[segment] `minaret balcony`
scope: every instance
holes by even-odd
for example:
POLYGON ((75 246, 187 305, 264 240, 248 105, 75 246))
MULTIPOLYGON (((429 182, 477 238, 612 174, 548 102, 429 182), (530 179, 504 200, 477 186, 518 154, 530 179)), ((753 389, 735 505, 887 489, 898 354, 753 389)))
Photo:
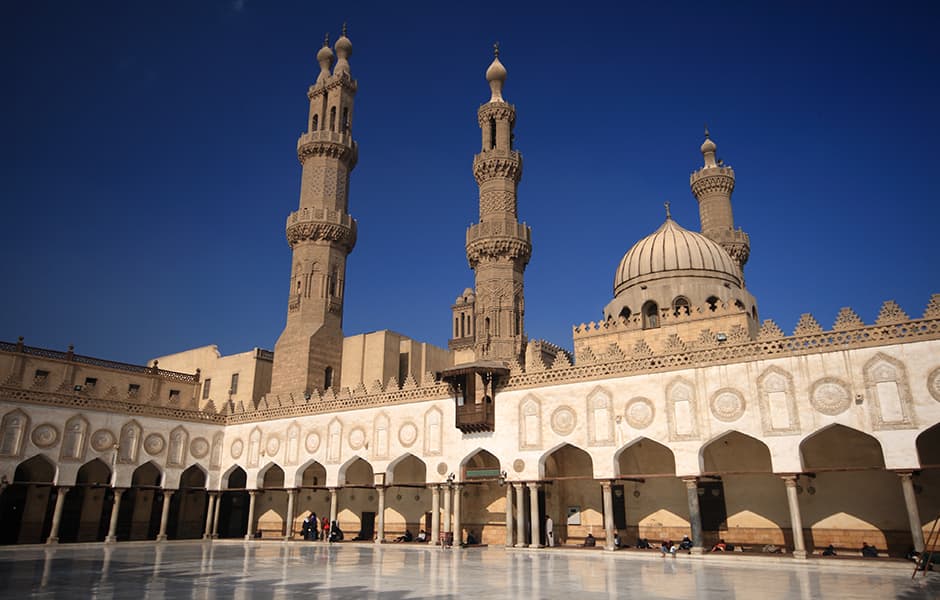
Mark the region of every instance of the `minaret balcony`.
POLYGON ((505 221, 489 221, 471 225, 467 230, 466 241, 468 245, 477 241, 488 238, 511 238, 531 244, 531 228, 523 223, 517 223, 505 221))
POLYGON ((343 212, 313 207, 306 207, 291 213, 287 219, 286 230, 288 241, 291 246, 300 241, 306 240, 336 242, 346 246, 350 252, 354 246, 357 238, 357 223, 351 216, 343 212))
POLYGON ((326 130, 319 130, 302 134, 299 138, 297 144, 298 158, 302 164, 309 156, 320 156, 337 159, 348 164, 348 168, 352 169, 356 164, 358 156, 358 148, 356 143, 352 138, 350 131, 339 133, 326 130))

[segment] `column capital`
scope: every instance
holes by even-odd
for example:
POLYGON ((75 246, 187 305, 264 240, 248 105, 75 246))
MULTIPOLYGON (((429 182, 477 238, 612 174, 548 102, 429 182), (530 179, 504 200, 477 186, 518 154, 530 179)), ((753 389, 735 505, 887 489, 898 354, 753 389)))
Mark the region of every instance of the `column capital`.
POLYGON ((799 474, 784 474, 780 475, 781 479, 785 482, 786 487, 791 488, 796 487, 798 482, 799 474))
POLYGON ((249 495, 253 497, 258 495, 262 490, 255 489, 251 489, 249 490, 248 491, 249 495))
POLYGON ((612 484, 612 480, 608 480, 604 479, 606 480, 600 480, 599 482, 603 490, 607 490, 611 488, 612 484))
POLYGON ((538 490, 539 488, 540 482, 534 481, 532 482, 526 482, 526 486, 531 490, 538 490))
POLYGON ((522 490, 525 484, 522 482, 511 482, 511 485, 517 490, 522 490))
POLYGON ((913 476, 914 472, 913 470, 895 470, 894 472, 903 480, 911 480, 913 476))
POLYGON ((683 477, 682 479, 687 489, 692 489, 697 487, 699 477, 695 476, 690 477, 683 477))

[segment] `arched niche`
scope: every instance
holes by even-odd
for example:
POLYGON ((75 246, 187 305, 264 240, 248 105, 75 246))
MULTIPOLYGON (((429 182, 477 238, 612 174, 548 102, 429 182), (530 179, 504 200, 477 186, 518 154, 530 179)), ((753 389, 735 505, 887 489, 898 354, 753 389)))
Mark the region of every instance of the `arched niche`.
POLYGON ((493 454, 485 449, 478 449, 461 460, 461 466, 465 469, 476 469, 501 470, 500 460, 493 454))
POLYGON ((135 469, 132 476, 132 487, 159 487, 161 484, 162 474, 159 468, 153 462, 148 461, 135 469))
POLYGON ((704 446, 701 451, 700 457, 702 472, 707 473, 773 473, 770 450, 766 445, 757 439, 737 431, 730 431, 721 435, 704 446))
POLYGON ((307 488, 322 486, 326 486, 326 470, 324 466, 317 461, 312 460, 298 468, 299 486, 307 488))
POLYGON ((371 464, 359 457, 354 457, 341 468, 339 474, 339 480, 342 485, 349 485, 370 486, 374 485, 374 473, 371 464))
POLYGON ((274 463, 270 463, 260 471, 258 475, 258 479, 259 487, 265 489, 279 489, 284 488, 285 476, 283 469, 278 465, 274 463))
POLYGON ((222 479, 225 484, 225 489, 232 490, 242 490, 247 488, 247 474, 245 470, 239 466, 236 465, 231 468, 227 475, 223 476, 222 479))
POLYGON ((621 476, 666 475, 675 475, 676 470, 674 453, 664 445, 647 438, 639 438, 620 450, 615 456, 616 473, 621 476))
POLYGON ((808 471, 823 469, 866 468, 885 468, 885 463, 882 448, 877 439, 863 432, 838 424, 834 424, 807 437, 800 445, 800 451, 803 467, 808 471))
POLYGON ((408 453, 398 458, 390 464, 387 469, 387 484, 392 485, 416 484, 423 486, 426 482, 427 474, 427 468, 425 463, 414 455, 408 453))
POLYGON ((921 433, 916 440, 916 446, 920 466, 927 468, 940 468, 940 422, 921 433))
POLYGON ((179 488, 198 489, 202 489, 206 488, 207 476, 207 472, 197 464, 193 464, 185 470, 182 473, 180 477, 179 488))
POLYGON ((76 478, 76 485, 105 485, 110 483, 111 469, 101 460, 96 458, 82 465, 78 472, 76 478))
POLYGON ((549 479, 557 477, 578 477, 593 478, 593 462, 589 454, 584 450, 566 443, 545 454, 540 461, 540 470, 544 478, 549 479))
POLYGON ((48 458, 41 454, 39 454, 29 459, 22 462, 16 467, 14 478, 14 483, 53 483, 56 471, 55 466, 48 458))

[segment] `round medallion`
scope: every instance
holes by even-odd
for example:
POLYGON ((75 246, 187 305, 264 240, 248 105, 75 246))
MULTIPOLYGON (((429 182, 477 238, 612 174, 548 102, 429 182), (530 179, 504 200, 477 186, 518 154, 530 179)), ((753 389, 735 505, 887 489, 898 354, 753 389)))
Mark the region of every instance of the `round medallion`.
POLYGON ((398 435, 399 441, 403 447, 409 447, 413 445, 417 439, 418 431, 416 425, 411 422, 406 422, 400 427, 398 435))
POLYGON ((360 427, 356 427, 350 431, 348 439, 349 446, 354 450, 357 450, 363 447, 366 438, 365 431, 360 427))
POLYGON ((850 395, 844 383, 838 379, 834 378, 823 378, 816 382, 813 386, 810 399, 813 406, 818 412, 832 416, 839 415, 850 407, 850 395))
POLYGON ((155 433, 151 433, 145 437, 143 446, 145 451, 151 456, 160 454, 164 450, 166 443, 165 439, 161 434, 155 433))
POLYGON ((640 397, 631 399, 627 404, 625 411, 625 417, 629 425, 635 429, 643 429, 649 426, 653 421, 655 414, 655 410, 652 401, 646 398, 640 397))
POLYGON ((928 376, 927 385, 929 391, 932 397, 940 403, 940 366, 931 372, 928 376))
POLYGON ((241 439, 237 439, 232 442, 230 449, 230 454, 233 459, 239 459, 242 454, 244 450, 244 443, 241 439))
POLYGON ((280 448, 281 442, 280 437, 272 434, 267 439, 265 447, 266 452, 269 457, 276 456, 280 448))
POLYGON ((104 429, 99 429, 92 434, 91 441, 91 445, 94 450, 100 452, 114 448, 116 440, 115 436, 111 431, 104 429))
POLYGON ((516 459, 513 463, 513 470, 518 473, 521 473, 525 468, 525 462, 521 459, 516 459))
POLYGON ((34 445, 40 448, 47 448, 53 446, 59 440, 59 432, 56 427, 49 423, 44 423, 37 426, 33 431, 31 435, 31 439, 34 445))
POLYGON ((437 470, 438 474, 443 476, 447 473, 448 467, 446 463, 442 462, 440 462, 437 466, 437 470))
POLYGON ((210 445, 207 439, 201 437, 197 437, 190 442, 190 453, 196 458, 200 459, 204 457, 209 453, 210 445))
POLYGON ((310 453, 314 453, 318 450, 320 443, 320 437, 319 433, 315 431, 310 431, 307 435, 305 439, 305 446, 306 450, 310 453))
POLYGON ((551 427, 556 434, 563 436, 570 434, 575 428, 577 421, 577 417, 575 411, 569 406, 564 405, 554 410, 551 417, 551 427))
POLYGON ((713 416, 720 421, 731 422, 738 420, 743 416, 745 409, 745 401, 742 395, 737 390, 729 388, 724 388, 714 393, 710 402, 710 408, 713 416))

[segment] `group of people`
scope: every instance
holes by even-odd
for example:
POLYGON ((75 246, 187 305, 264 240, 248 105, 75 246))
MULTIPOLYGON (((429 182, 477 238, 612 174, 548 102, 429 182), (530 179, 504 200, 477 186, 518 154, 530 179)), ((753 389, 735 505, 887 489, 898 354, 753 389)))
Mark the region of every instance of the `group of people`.
POLYGON ((336 521, 330 522, 328 518, 324 517, 320 521, 315 513, 313 513, 303 520, 301 531, 303 539, 309 541, 324 541, 335 542, 343 540, 343 533, 336 521))

